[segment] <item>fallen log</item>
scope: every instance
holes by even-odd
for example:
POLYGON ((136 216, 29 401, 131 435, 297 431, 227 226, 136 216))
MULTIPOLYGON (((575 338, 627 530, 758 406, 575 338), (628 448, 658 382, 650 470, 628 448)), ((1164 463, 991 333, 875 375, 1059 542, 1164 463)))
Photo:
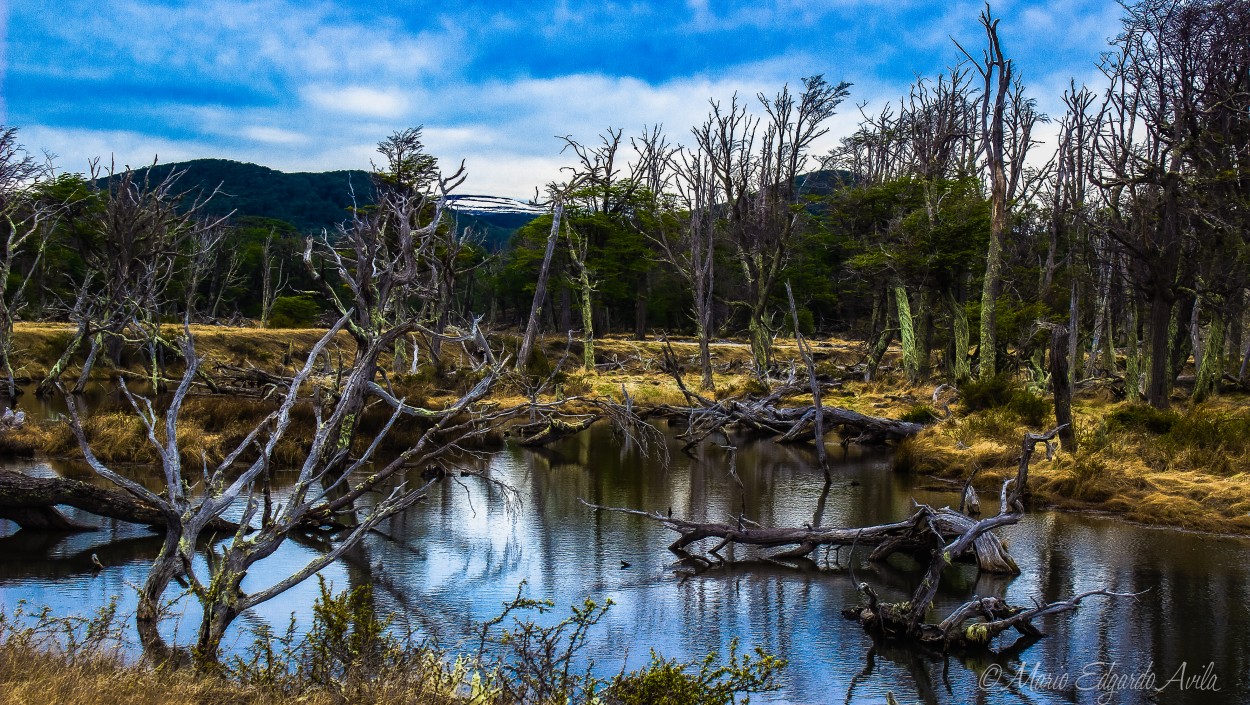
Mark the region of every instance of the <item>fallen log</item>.
MULTIPOLYGON (((1030 608, 1014 606, 997 597, 974 598, 955 609, 945 619, 935 624, 924 621, 938 591, 942 573, 954 557, 988 535, 993 529, 1018 522, 1024 511, 1022 500, 1026 493, 1030 461, 1037 445, 1044 444, 1048 455, 1054 450, 1050 443, 1065 427, 1060 426, 1044 434, 1027 433, 1022 443, 1022 453, 1016 477, 1004 481, 999 515, 977 521, 968 520, 953 540, 946 541, 940 529, 925 536, 930 542, 929 563, 924 577, 907 602, 884 604, 866 582, 857 587, 867 599, 867 605, 843 610, 844 617, 860 622, 864 629, 882 638, 908 641, 939 649, 986 649, 997 635, 1012 629, 1029 638, 1044 636, 1032 621, 1040 617, 1075 610, 1084 599, 1093 596, 1135 597, 1135 594, 1115 593, 1103 588, 1079 594, 1068 600, 1036 605, 1030 608)), ((937 525, 942 514, 922 505, 918 513, 924 515, 924 522, 937 525)))
MULTIPOLYGON (((91 531, 97 527, 70 519, 57 509, 58 505, 74 507, 96 515, 154 527, 163 527, 166 521, 160 512, 124 491, 103 489, 78 480, 60 477, 35 477, 11 470, 0 470, 0 518, 9 519, 25 529, 52 531, 91 531)), ((218 519, 209 528, 219 531, 234 531, 238 528, 234 522, 218 519)))
POLYGON ((519 445, 529 447, 542 446, 576 434, 586 429, 600 417, 596 413, 568 422, 554 416, 546 420, 518 427, 520 437, 518 441, 519 445))
MULTIPOLYGON (((922 551, 927 558, 929 542, 924 537, 935 528, 944 535, 960 532, 974 521, 950 509, 940 510, 930 525, 923 509, 898 522, 855 528, 793 527, 774 528, 760 527, 743 519, 733 523, 695 522, 654 512, 599 505, 579 500, 592 509, 640 516, 659 523, 680 535, 668 548, 674 554, 705 566, 726 562, 720 552, 731 544, 769 548, 786 548, 765 557, 777 560, 792 560, 806 557, 818 549, 859 545, 877 548, 869 558, 882 561, 895 553, 917 554, 922 551), (691 550, 693 544, 706 539, 717 539, 718 543, 705 552, 697 553, 691 550)), ((980 569, 990 573, 1019 574, 1019 569, 1000 539, 993 534, 984 534, 951 559, 973 559, 980 569)))
POLYGON ((881 445, 902 440, 923 430, 923 424, 861 414, 852 410, 815 403, 805 407, 781 408, 776 405, 786 396, 811 390, 818 397, 821 385, 804 386, 793 383, 781 386, 762 398, 712 400, 689 389, 682 379, 676 357, 666 340, 664 368, 672 375, 689 406, 659 406, 648 414, 689 421, 689 428, 683 435, 688 441, 685 450, 712 434, 733 425, 782 442, 817 439, 817 431, 838 430, 843 436, 844 442, 865 445, 881 445))
POLYGON ((914 513, 901 521, 860 528, 824 528, 810 525, 798 528, 766 528, 740 517, 732 523, 695 522, 659 513, 580 502, 593 509, 635 515, 655 521, 680 535, 668 548, 677 555, 706 567, 727 562, 720 552, 733 544, 786 549, 766 556, 773 560, 799 559, 824 546, 874 546, 870 560, 881 560, 897 552, 905 552, 928 564, 925 574, 908 601, 896 603, 882 602, 868 583, 858 585, 868 604, 843 610, 843 615, 876 636, 914 642, 940 649, 960 648, 985 649, 997 635, 1012 629, 1031 639, 1043 636, 1032 620, 1075 610, 1084 599, 1093 596, 1133 596, 1102 589, 1085 592, 1066 600, 1025 607, 1014 606, 997 597, 973 598, 937 623, 926 622, 946 567, 961 557, 973 557, 984 572, 1018 574, 1020 570, 993 530, 1016 523, 1023 517, 1030 462, 1038 444, 1045 446, 1048 457, 1053 450, 1051 442, 1063 428, 1058 427, 1044 434, 1026 433, 1016 476, 1003 483, 998 515, 978 520, 949 508, 936 509, 918 504, 914 513), (707 552, 697 553, 691 550, 694 544, 707 539, 718 540, 707 552))

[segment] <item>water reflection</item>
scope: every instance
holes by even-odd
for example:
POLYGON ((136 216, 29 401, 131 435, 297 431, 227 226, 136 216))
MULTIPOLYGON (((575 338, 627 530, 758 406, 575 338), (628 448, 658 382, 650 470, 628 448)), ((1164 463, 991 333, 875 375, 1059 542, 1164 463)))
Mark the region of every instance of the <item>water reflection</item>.
MULTIPOLYGON (((676 536, 640 517, 591 512, 577 500, 660 511, 702 520, 729 520, 741 514, 768 526, 812 523, 823 498, 824 525, 864 525, 906 517, 912 498, 940 506, 956 501, 955 494, 917 488, 914 478, 891 472, 888 455, 829 449, 837 466, 828 490, 810 449, 732 439, 734 449, 707 442, 688 457, 673 443, 669 468, 614 439, 607 429, 596 428, 542 451, 507 448, 482 459, 465 459, 519 492, 520 506, 497 488, 471 479, 444 481, 416 510, 388 521, 357 550, 324 572, 337 589, 372 581, 382 609, 402 613, 450 646, 466 636, 466 624, 494 616, 525 580, 533 597, 554 599, 563 608, 586 597, 617 603, 598 628, 592 655, 605 675, 646 663, 651 647, 669 657, 696 658, 737 638, 747 647, 761 647, 789 660, 783 692, 751 700, 777 703, 882 702, 890 691, 903 703, 1046 703, 1151 702, 1144 691, 1099 692, 1088 675, 1153 672, 1161 686, 1184 664, 1192 675, 1213 662, 1219 692, 1169 689, 1158 700, 1169 704, 1250 701, 1246 678, 1250 641, 1244 628, 1250 603, 1244 540, 1140 527, 1100 517, 1037 512, 1005 532, 1023 574, 1012 581, 961 566, 947 574, 936 605, 942 613, 974 595, 1001 595, 1018 604, 1061 599, 1100 586, 1123 592, 1149 591, 1135 601, 1091 599, 1075 614, 1043 621, 1048 637, 1034 643, 1003 641, 1004 655, 962 661, 872 641, 857 625, 841 618, 840 609, 857 601, 844 550, 792 568, 765 562, 740 549, 734 565, 693 576, 677 575, 666 547, 676 536)), ((106 521, 104 531, 59 538, 12 535, 0 540, 0 604, 9 609, 22 597, 62 612, 83 612, 117 594, 132 608, 132 590, 159 546, 149 531, 106 521), (88 557, 96 551, 107 568, 93 575, 88 557)), ((311 582, 249 614, 250 621, 284 626, 291 612, 306 627, 316 586, 311 582)), ((857 578, 872 582, 887 600, 909 595, 917 573, 903 560, 880 566, 857 565, 857 578)), ((291 542, 248 577, 251 590, 299 567, 318 548, 291 542)), ((57 467, 58 472, 83 476, 82 468, 57 467)), ((180 624, 196 624, 189 613, 180 624)))

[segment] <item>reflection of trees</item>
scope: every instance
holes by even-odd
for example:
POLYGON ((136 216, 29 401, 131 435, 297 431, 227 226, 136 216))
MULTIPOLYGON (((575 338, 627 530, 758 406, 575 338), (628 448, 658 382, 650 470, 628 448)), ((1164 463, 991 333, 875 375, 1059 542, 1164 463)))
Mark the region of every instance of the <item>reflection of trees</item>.
POLYGON ((95 543, 66 550, 67 535, 58 533, 21 531, 0 539, 0 554, 6 557, 0 564, 0 581, 37 579, 53 580, 92 575, 97 571, 90 557, 95 553, 104 566, 116 566, 134 563, 150 563, 160 550, 163 541, 160 535, 148 534, 95 543))

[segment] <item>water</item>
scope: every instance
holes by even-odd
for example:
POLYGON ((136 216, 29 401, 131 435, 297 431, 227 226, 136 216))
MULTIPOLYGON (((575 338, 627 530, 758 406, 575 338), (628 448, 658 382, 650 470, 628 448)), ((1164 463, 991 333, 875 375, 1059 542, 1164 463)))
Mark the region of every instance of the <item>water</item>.
MULTIPOLYGON (((949 661, 908 648, 880 646, 839 611, 859 602, 848 571, 846 549, 837 568, 834 553, 798 568, 763 562, 740 550, 734 566, 690 576, 676 574, 667 546, 676 535, 643 518, 590 510, 580 502, 645 509, 701 520, 726 520, 741 513, 765 525, 798 525, 812 520, 824 485, 809 448, 739 440, 736 452, 708 442, 690 459, 672 442, 669 468, 598 427, 543 451, 509 448, 466 462, 516 489, 518 498, 473 478, 444 481, 410 514, 392 519, 350 556, 322 572, 336 590, 372 581, 382 610, 402 613, 411 624, 453 646, 465 638, 467 624, 491 618, 525 580, 529 596, 555 600, 559 617, 584 597, 616 603, 592 633, 591 655, 604 675, 645 665, 651 648, 668 657, 697 658, 736 639, 789 660, 780 692, 751 700, 776 703, 883 702, 890 691, 903 703, 1229 703, 1250 701, 1249 571, 1244 561, 1250 540, 1142 527, 1103 517, 1037 511, 1004 532, 1023 574, 1014 578, 980 575, 969 565, 947 571, 938 602, 940 615, 974 595, 1005 595, 1014 605, 1062 598, 1103 586, 1119 592, 1146 592, 1135 599, 1089 598, 1077 612, 1040 621, 1048 637, 1013 654, 1011 635, 1000 638, 1001 656, 949 661), (1153 701, 1143 689, 1152 675, 1154 687, 1172 684, 1153 701)), ((0 606, 11 610, 20 598, 65 613, 83 613, 120 595, 123 611, 134 609, 133 591, 160 543, 149 531, 105 521, 103 531, 64 537, 10 535, 0 539, 0 606), (108 568, 93 575, 89 558, 94 551, 108 568)), ((896 520, 910 514, 911 498, 939 506, 956 501, 955 493, 926 487, 926 481, 891 471, 888 454, 829 448, 837 463, 825 509, 824 524, 854 526, 896 520)), ((306 628, 317 584, 311 580, 240 619, 241 627, 267 622, 282 629, 294 614, 298 625, 306 628)), ((917 576, 905 560, 876 567, 857 560, 856 579, 872 583, 885 599, 904 599, 917 576)), ((316 548, 290 543, 249 575, 245 590, 278 580, 312 557, 316 548)), ((34 464, 26 470, 89 477, 84 467, 34 464)), ((191 613, 166 627, 187 641, 196 622, 191 613)), ((248 639, 240 630, 229 648, 240 648, 248 639)))

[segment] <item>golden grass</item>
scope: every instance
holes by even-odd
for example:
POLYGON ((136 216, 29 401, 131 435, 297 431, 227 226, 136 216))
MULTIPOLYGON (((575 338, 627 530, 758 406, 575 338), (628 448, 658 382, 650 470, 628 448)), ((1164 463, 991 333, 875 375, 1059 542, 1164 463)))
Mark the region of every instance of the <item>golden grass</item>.
POLYGON ((423 674, 407 672, 386 674, 374 681, 359 683, 347 693, 325 690, 309 690, 288 694, 276 689, 250 685, 185 669, 157 669, 126 663, 119 658, 97 655, 70 659, 48 651, 15 644, 0 645, 0 705, 98 705, 102 703, 123 703, 127 705, 328 705, 348 702, 405 705, 440 705, 466 702, 452 693, 446 672, 423 674))
MULTIPOLYGON (((1226 399, 1174 413, 1175 430, 1163 434, 1118 423, 1117 418, 1131 417, 1139 407, 1097 397, 1079 401, 1074 408, 1079 448, 1075 454, 1060 450, 1051 462, 1036 454, 1029 479, 1034 498, 1046 504, 1071 509, 1090 509, 1113 512, 1137 522, 1224 533, 1250 534, 1250 438, 1244 438, 1243 429, 1250 424, 1250 410, 1243 399, 1226 399)), ((895 460, 900 467, 954 479, 965 479, 972 470, 979 468, 976 484, 983 492, 997 494, 1003 480, 1014 475, 1018 463, 1021 440, 1027 429, 1003 409, 993 409, 946 419, 903 444, 895 460)))

